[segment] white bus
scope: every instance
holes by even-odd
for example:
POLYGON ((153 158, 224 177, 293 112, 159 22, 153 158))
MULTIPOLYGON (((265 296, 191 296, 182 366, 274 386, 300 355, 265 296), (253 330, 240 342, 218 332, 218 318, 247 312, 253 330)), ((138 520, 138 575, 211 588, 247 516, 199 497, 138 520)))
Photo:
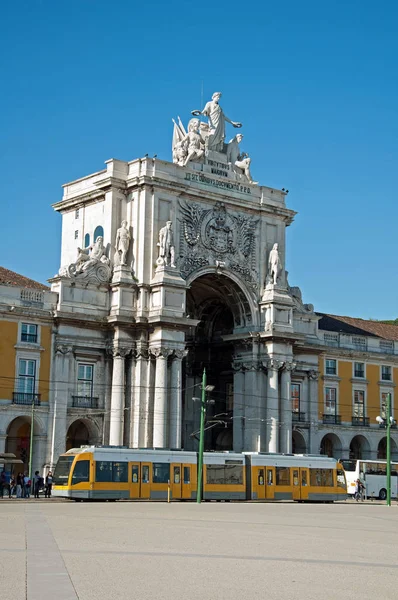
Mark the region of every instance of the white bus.
MULTIPOLYGON (((339 460, 344 468, 346 474, 347 488, 347 493, 353 497, 355 493, 355 483, 358 477, 365 486, 365 498, 378 498, 385 501, 387 493, 386 461, 380 460, 339 460)), ((391 498, 398 498, 398 464, 391 462, 391 498)))

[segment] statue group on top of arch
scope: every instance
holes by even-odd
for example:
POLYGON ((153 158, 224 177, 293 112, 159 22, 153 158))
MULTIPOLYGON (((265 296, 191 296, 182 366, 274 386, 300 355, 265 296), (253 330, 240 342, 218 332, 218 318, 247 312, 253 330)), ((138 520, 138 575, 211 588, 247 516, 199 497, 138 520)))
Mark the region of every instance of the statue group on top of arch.
POLYGON ((203 110, 196 110, 192 111, 193 118, 188 122, 188 132, 178 116, 178 124, 173 118, 174 126, 172 149, 174 163, 184 167, 190 162, 202 163, 208 160, 219 160, 222 154, 222 162, 228 163, 236 179, 253 184, 258 184, 252 179, 250 168, 251 160, 248 154, 240 151, 239 145, 243 138, 242 134, 235 135, 229 142, 225 144, 226 132, 226 123, 230 123, 235 128, 242 128, 242 123, 231 121, 225 114, 219 103, 221 92, 214 92, 211 101, 207 102, 203 110), (208 118, 208 122, 203 122, 198 117, 202 115, 208 118))

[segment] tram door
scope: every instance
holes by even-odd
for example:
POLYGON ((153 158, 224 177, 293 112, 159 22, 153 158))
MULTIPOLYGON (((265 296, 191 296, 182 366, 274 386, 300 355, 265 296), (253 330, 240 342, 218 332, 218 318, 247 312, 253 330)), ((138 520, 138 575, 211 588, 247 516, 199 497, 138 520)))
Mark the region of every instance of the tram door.
POLYGON ((308 469, 309 468, 300 468, 300 483, 301 499, 303 500, 307 500, 308 498, 309 475, 308 469))
POLYGON ((175 499, 181 499, 182 483, 182 465, 173 463, 171 466, 171 483, 170 481, 171 486, 172 498, 175 499))
POLYGON ((132 463, 131 481, 130 486, 130 498, 140 498, 140 464, 138 463, 132 463))
POLYGON ((265 499, 265 467, 254 467, 252 475, 253 476, 252 485, 252 492, 257 492, 257 500, 261 500, 265 499))
POLYGON ((193 487, 192 482, 193 474, 192 470, 194 465, 188 464, 184 464, 182 467, 182 499, 192 499, 192 493, 193 487))
POLYGON ((293 500, 300 500, 301 498, 300 487, 299 468, 293 468, 291 469, 292 477, 292 496, 293 500))
POLYGON ((274 499, 275 495, 275 467, 268 467, 267 465, 266 470, 266 499, 274 499))
POLYGON ((141 493, 140 498, 150 498, 150 489, 151 483, 150 485, 151 473, 151 463, 141 463, 141 493))

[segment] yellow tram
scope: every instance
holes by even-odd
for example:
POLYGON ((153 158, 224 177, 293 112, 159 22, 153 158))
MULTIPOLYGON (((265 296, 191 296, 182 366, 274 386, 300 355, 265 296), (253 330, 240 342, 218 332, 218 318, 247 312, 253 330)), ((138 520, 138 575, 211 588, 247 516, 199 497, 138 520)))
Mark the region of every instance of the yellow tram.
MULTIPOLYGON (((103 500, 132 499, 165 500, 169 493, 172 500, 194 500, 197 493, 197 453, 180 450, 131 449, 120 447, 102 447, 90 446, 70 450, 59 458, 54 473, 53 495, 78 500, 103 500)), ((299 501, 322 501, 327 502, 347 498, 344 470, 335 459, 319 456, 265 454, 222 452, 205 452, 203 463, 203 485, 202 496, 204 500, 255 500, 260 501, 289 499, 299 501)))

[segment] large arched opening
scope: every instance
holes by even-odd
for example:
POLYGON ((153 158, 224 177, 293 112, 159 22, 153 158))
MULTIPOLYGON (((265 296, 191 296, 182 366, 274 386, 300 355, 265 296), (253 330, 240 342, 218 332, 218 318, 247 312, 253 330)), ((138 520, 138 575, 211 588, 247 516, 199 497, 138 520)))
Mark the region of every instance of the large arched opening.
POLYGON ((96 443, 96 441, 90 433, 90 429, 88 425, 82 419, 78 419, 72 423, 69 427, 67 431, 66 440, 66 451, 83 446, 91 445, 96 443))
POLYGON ((22 467, 24 472, 28 472, 30 457, 30 445, 31 423, 31 418, 27 416, 21 416, 14 419, 8 426, 5 447, 5 452, 15 454, 16 458, 23 460, 23 467, 22 467))
MULTIPOLYGON (((380 441, 378 445, 377 452, 377 458, 381 460, 386 460, 387 456, 387 437, 383 437, 380 441)), ((398 447, 396 443, 393 439, 390 440, 391 444, 391 456, 392 460, 397 461, 398 461, 398 447)))
POLYGON ((371 454, 370 445, 367 439, 362 435, 357 435, 352 438, 350 445, 349 452, 350 459, 371 459, 371 454))
POLYGON ((329 457, 341 458, 342 450, 342 446, 341 441, 337 435, 333 433, 328 433, 322 438, 320 446, 320 453, 329 457))
POLYGON ((200 416, 200 402, 194 402, 200 395, 203 370, 206 369, 207 383, 214 386, 214 390, 207 394, 207 406, 205 440, 205 450, 231 450, 233 446, 233 415, 234 381, 233 360, 236 342, 228 337, 241 331, 248 332, 253 326, 254 305, 249 294, 244 291, 238 281, 214 271, 204 272, 191 282, 187 294, 186 307, 187 313, 191 318, 199 320, 197 327, 190 330, 186 336, 186 345, 188 352, 184 377, 186 383, 183 395, 184 422, 183 427, 183 447, 187 449, 197 449, 198 445, 200 416))
POLYGON ((293 430, 292 435, 292 452, 295 454, 304 454, 308 451, 307 450, 305 439, 301 432, 297 431, 298 430, 293 430))

